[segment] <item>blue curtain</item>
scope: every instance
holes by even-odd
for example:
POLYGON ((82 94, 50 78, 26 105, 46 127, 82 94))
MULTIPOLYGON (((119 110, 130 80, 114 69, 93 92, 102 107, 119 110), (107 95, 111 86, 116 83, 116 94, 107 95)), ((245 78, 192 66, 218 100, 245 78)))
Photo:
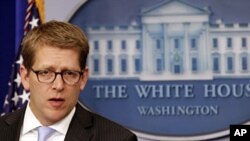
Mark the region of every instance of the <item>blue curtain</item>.
POLYGON ((1 21, 0 19, 1 36, 0 40, 1 46, 0 44, 1 49, 0 54, 0 114, 2 111, 3 103, 6 95, 8 92, 8 81, 10 80, 11 70, 11 64, 13 63, 15 54, 15 6, 15 0, 2 0, 4 1, 0 1, 0 11, 1 17, 0 15, 1 21))

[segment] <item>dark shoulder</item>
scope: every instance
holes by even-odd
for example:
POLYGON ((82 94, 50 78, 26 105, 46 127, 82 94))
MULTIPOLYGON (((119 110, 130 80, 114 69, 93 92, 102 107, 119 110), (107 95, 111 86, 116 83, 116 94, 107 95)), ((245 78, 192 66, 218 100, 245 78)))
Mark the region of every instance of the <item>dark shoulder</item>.
POLYGON ((135 141, 137 140, 135 135, 129 130, 119 124, 104 117, 94 113, 92 113, 94 118, 94 121, 93 119, 94 124, 98 130, 106 135, 114 136, 116 137, 113 137, 118 139, 112 139, 115 140, 119 140, 118 138, 123 138, 124 140, 125 141, 135 141))
POLYGON ((89 111, 84 111, 87 112, 87 115, 91 116, 91 121, 93 125, 91 130, 99 137, 103 139, 106 138, 108 141, 108 139, 113 140, 120 141, 118 140, 127 141, 137 141, 136 135, 132 133, 132 132, 121 125, 115 122, 100 115, 89 111))
POLYGON ((0 135, 1 141, 9 141, 18 140, 19 138, 21 128, 23 121, 23 117, 25 112, 25 108, 23 108, 21 109, 16 111, 5 115, 0 117, 0 135))
POLYGON ((21 121, 19 120, 24 116, 25 108, 26 107, 19 109, 15 111, 4 115, 0 117, 0 125, 10 125, 14 124, 21 121))
POLYGON ((93 120, 94 124, 96 124, 96 125, 101 127, 106 129, 103 130, 109 129, 107 130, 114 130, 114 132, 126 132, 130 133, 130 131, 124 127, 119 124, 104 117, 98 114, 94 113, 92 113, 92 114, 94 118, 94 122, 93 120))

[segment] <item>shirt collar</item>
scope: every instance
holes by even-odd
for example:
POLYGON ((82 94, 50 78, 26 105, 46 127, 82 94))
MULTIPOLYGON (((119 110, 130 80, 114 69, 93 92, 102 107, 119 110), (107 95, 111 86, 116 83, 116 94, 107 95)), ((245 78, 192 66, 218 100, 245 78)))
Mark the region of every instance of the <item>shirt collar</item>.
POLYGON ((34 115, 31 110, 29 104, 28 105, 25 112, 24 120, 23 125, 22 132, 21 134, 23 135, 29 132, 31 132, 35 129, 40 126, 42 126, 41 124, 34 115))
POLYGON ((68 115, 64 118, 58 122, 50 126, 48 126, 60 133, 66 135, 68 129, 71 121, 75 112, 75 108, 76 110, 75 106, 68 115))
MULTIPOLYGON (((31 110, 30 107, 29 103, 28 105, 25 112, 24 120, 23 125, 22 132, 21 134, 23 135, 29 132, 33 132, 37 127, 42 126, 42 125, 39 121, 35 116, 31 110)), ((66 117, 54 124, 50 126, 49 127, 53 129, 62 134, 66 135, 68 128, 75 112, 75 108, 76 110, 75 106, 71 111, 66 117)))

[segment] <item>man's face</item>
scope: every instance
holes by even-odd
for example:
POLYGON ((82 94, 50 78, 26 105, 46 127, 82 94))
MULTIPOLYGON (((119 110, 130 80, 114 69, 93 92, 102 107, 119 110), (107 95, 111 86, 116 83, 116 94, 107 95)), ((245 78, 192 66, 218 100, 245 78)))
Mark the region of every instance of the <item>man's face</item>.
POLYGON ((87 81, 88 77, 88 69, 81 70, 79 62, 79 56, 76 50, 64 49, 57 48, 45 45, 40 47, 35 54, 35 59, 33 64, 32 69, 37 70, 48 70, 58 72, 69 70, 78 71, 83 71, 84 75, 80 78, 79 82, 73 85, 69 85, 64 82, 61 75, 57 75, 53 83, 43 83, 39 82, 35 73, 31 71, 28 74, 28 70, 22 65, 20 70, 21 74, 22 82, 26 90, 30 90, 30 107, 32 111, 35 115, 38 120, 44 125, 50 125, 64 118, 73 108, 76 104, 80 93, 83 89, 87 81))

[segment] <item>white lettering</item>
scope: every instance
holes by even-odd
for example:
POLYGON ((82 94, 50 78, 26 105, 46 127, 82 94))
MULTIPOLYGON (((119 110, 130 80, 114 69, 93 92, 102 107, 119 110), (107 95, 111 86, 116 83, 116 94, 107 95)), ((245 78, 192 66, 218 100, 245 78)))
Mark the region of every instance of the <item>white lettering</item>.
POLYGON ((125 85, 110 85, 112 86, 108 85, 94 85, 93 87, 95 94, 96 98, 110 98, 115 99, 113 98, 121 99, 126 98, 128 97, 127 90, 127 86, 125 85))
POLYGON ((243 135, 247 133, 247 131, 248 130, 244 129, 239 130, 241 129, 236 129, 234 135, 235 136, 245 136, 243 135))

